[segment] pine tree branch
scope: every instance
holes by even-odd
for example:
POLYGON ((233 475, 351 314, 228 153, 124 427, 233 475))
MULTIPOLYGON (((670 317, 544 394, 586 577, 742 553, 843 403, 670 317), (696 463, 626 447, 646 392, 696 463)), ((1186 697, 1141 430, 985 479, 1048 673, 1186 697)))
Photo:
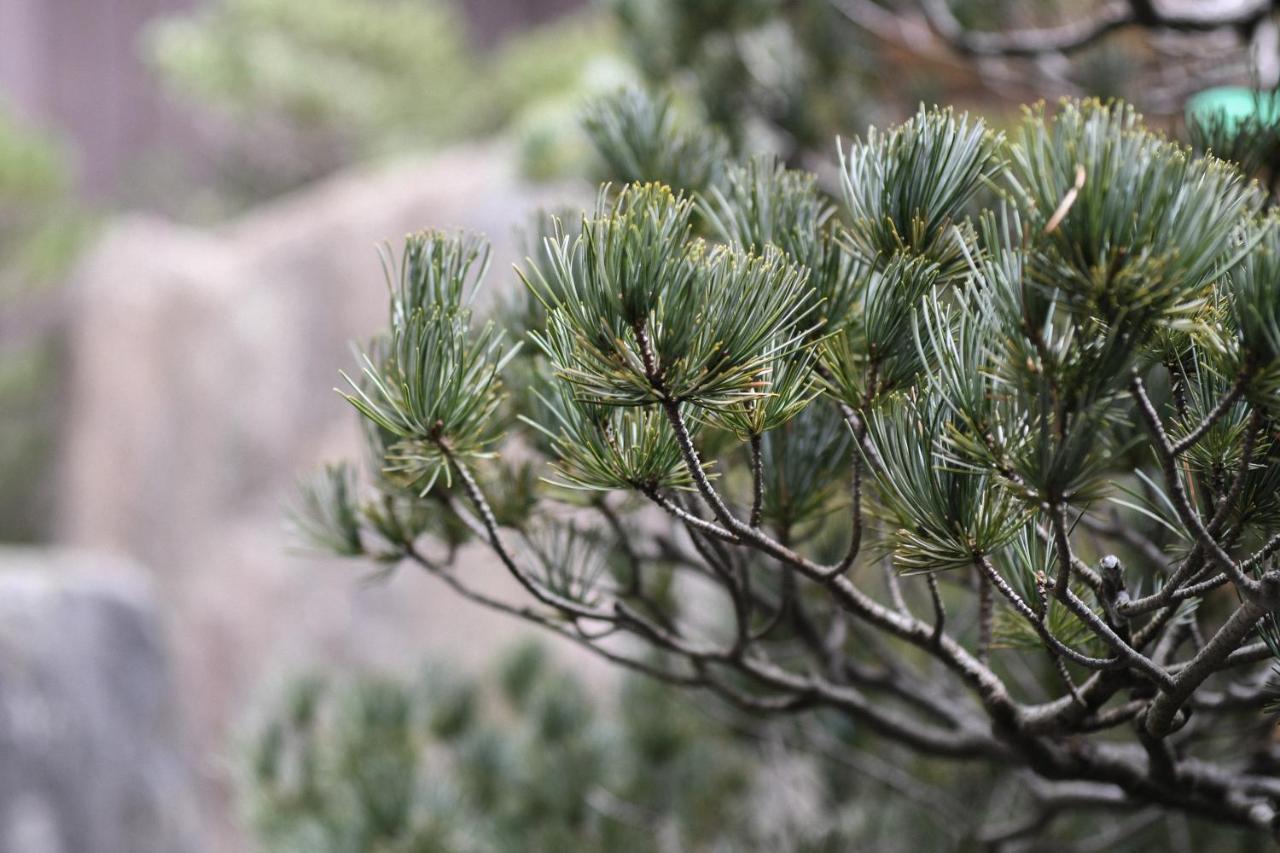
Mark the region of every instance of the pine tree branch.
POLYGON ((751 434, 750 439, 750 455, 753 490, 753 498, 748 524, 755 529, 760 526, 764 497, 764 485, 761 454, 761 437, 757 434, 751 434))
POLYGON ((446 571, 411 548, 404 555, 439 579, 461 596, 487 608, 510 615, 530 623, 583 647, 608 661, 664 682, 680 686, 695 687, 702 685, 702 679, 695 676, 686 676, 661 669, 648 663, 610 651, 558 624, 551 615, 538 613, 529 608, 510 604, 472 588, 461 581, 452 572, 446 571))
POLYGON ((979 571, 978 578, 978 618, 977 659, 985 665, 989 667, 991 650, 994 613, 994 604, 992 595, 992 583, 988 574, 979 571))
POLYGON ((1180 481, 1172 447, 1155 410, 1146 394, 1141 378, 1135 374, 1131 386, 1140 411, 1152 436, 1156 453, 1162 468, 1167 489, 1181 522, 1193 532, 1200 545, 1205 548, 1224 573, 1228 575, 1245 596, 1255 596, 1258 592, 1258 583, 1244 575, 1239 567, 1212 536, 1190 504, 1180 481))
POLYGON ((1090 15, 1058 26, 1000 32, 978 32, 966 30, 952 13, 946 0, 921 0, 922 8, 931 27, 939 36, 963 54, 990 57, 1036 57, 1048 54, 1071 53, 1085 49, 1111 34, 1128 27, 1196 32, 1248 27, 1265 16, 1272 5, 1266 0, 1219 2, 1198 2, 1194 5, 1178 3, 1166 10, 1156 4, 1155 0, 1113 0, 1092 11, 1090 15))
POLYGON ((937 645, 943 634, 946 622, 946 609, 941 597, 939 586, 935 573, 930 572, 925 574, 927 584, 933 608, 934 622, 930 640, 931 645, 937 645))
MULTIPOLYGON (((1175 718, 1181 707, 1200 684, 1219 669, 1231 653, 1237 650, 1241 641, 1251 633, 1256 625, 1270 609, 1254 599, 1246 599, 1190 662, 1174 677, 1173 682, 1154 699, 1145 717, 1145 729, 1152 737, 1163 738, 1173 730, 1175 718)), ((1266 597, 1271 599, 1271 610, 1280 602, 1280 579, 1269 575, 1265 582, 1266 597)))
POLYGON ((454 508, 455 514, 483 539, 487 541, 512 576, 536 599, 542 603, 578 617, 608 621, 612 618, 607 612, 585 606, 545 589, 521 567, 506 547, 499 532, 496 517, 470 471, 453 456, 446 442, 440 440, 439 445, 442 453, 459 477, 466 493, 480 517, 478 530, 473 519, 454 508))
POLYGON ((921 0, 922 9, 931 28, 946 42, 963 54, 979 56, 1033 57, 1048 53, 1068 53, 1086 48, 1108 35, 1136 22, 1131 5, 1123 0, 1112 0, 1086 18, 1054 27, 997 33, 975 32, 967 30, 952 13, 946 0, 921 0))
POLYGON ((1241 397, 1252 375, 1253 371, 1249 366, 1239 373, 1230 390, 1188 434, 1172 445, 1170 449, 1173 455, 1178 456, 1185 452, 1196 444, 1212 427, 1241 397))

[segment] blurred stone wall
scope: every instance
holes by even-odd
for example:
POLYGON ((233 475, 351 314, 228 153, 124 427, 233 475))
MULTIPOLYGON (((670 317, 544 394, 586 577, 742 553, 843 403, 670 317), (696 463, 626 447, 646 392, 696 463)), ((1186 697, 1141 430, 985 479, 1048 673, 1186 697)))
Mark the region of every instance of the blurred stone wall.
MULTIPOLYGON (((297 477, 325 460, 357 456, 359 448, 354 410, 332 390, 353 360, 347 342, 370 335, 384 320, 386 289, 374 246, 425 226, 485 233, 495 245, 489 288, 514 287, 515 228, 534 207, 589 197, 586 187, 531 188, 516 178, 509 149, 486 145, 453 150, 435 158, 342 175, 208 233, 139 216, 114 223, 89 253, 72 284, 70 343, 72 359, 66 462, 61 480, 61 534, 66 542, 128 554, 149 567, 167 624, 210 825, 219 829, 217 850, 243 849, 233 828, 230 780, 236 725, 245 720, 255 698, 300 668, 361 663, 404 670, 429 655, 472 667, 525 634, 519 624, 464 602, 428 577, 406 573, 373 585, 359 582, 369 567, 297 554, 284 526, 297 477)), ((494 592, 520 593, 486 551, 476 549, 463 568, 494 592)))

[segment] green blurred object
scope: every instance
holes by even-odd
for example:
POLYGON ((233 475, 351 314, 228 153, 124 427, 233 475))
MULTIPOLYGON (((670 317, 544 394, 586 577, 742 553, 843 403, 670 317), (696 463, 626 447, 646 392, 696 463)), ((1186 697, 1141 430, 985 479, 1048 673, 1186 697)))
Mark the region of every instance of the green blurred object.
POLYGON ((1210 153, 1219 158, 1235 163, 1246 174, 1259 180, 1260 184, 1269 190, 1273 200, 1280 169, 1280 99, 1277 92, 1239 87, 1218 87, 1203 91, 1189 98, 1185 106, 1185 119, 1188 139, 1196 153, 1210 153))
POLYGON ((1247 120, 1255 120, 1264 125, 1273 126, 1280 124, 1280 103, 1275 94, 1238 86, 1222 86, 1204 90, 1190 97, 1186 104, 1186 113, 1188 120, 1205 120, 1212 116, 1222 116, 1231 128, 1235 128, 1247 120))

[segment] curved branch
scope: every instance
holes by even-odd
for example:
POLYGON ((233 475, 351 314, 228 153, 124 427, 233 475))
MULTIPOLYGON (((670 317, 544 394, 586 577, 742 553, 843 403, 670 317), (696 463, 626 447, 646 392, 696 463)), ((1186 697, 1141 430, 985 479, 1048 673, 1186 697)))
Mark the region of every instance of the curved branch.
MULTIPOLYGON (((1154 737, 1164 737, 1172 730, 1177 712, 1201 683, 1218 670, 1220 666, 1254 628, 1269 609, 1252 599, 1246 599, 1197 654, 1173 679, 1173 683, 1154 699, 1146 715, 1145 726, 1147 732, 1154 737)), ((1275 587, 1274 578, 1269 578, 1268 587, 1275 587)))
POLYGON ((1132 6, 1122 0, 1110 2, 1086 18, 1051 27, 1009 31, 1003 33, 977 32, 966 29, 954 15, 945 0, 920 0, 927 23, 935 33, 960 53, 971 56, 1004 57, 1035 57, 1049 53, 1069 53, 1088 47, 1110 34, 1136 22, 1132 6))
POLYGON ((1085 49, 1111 34, 1131 26, 1189 32, 1204 32, 1232 28, 1248 27, 1262 19, 1273 5, 1267 0, 1247 0, 1243 2, 1197 2, 1193 4, 1180 3, 1174 8, 1163 9, 1153 0, 1112 0, 1084 17, 1055 26, 998 32, 977 32, 966 29, 950 10, 947 0, 921 0, 922 11, 932 30, 960 53, 971 56, 1032 58, 1048 54, 1067 54, 1085 49))

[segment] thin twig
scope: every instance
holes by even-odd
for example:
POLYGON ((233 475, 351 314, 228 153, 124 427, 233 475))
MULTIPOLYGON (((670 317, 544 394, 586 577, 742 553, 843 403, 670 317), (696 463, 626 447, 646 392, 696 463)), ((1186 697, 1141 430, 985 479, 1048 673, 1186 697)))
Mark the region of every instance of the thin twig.
POLYGON ((1208 431, 1240 398, 1246 387, 1252 372, 1246 368, 1240 372, 1228 393, 1211 409, 1192 431, 1171 446, 1171 450, 1174 455, 1180 455, 1197 443, 1208 431))
POLYGON ((753 486, 753 498, 749 522, 751 527, 756 528, 760 527, 764 496, 764 488, 761 452, 761 436, 753 433, 750 437, 750 455, 753 486))

